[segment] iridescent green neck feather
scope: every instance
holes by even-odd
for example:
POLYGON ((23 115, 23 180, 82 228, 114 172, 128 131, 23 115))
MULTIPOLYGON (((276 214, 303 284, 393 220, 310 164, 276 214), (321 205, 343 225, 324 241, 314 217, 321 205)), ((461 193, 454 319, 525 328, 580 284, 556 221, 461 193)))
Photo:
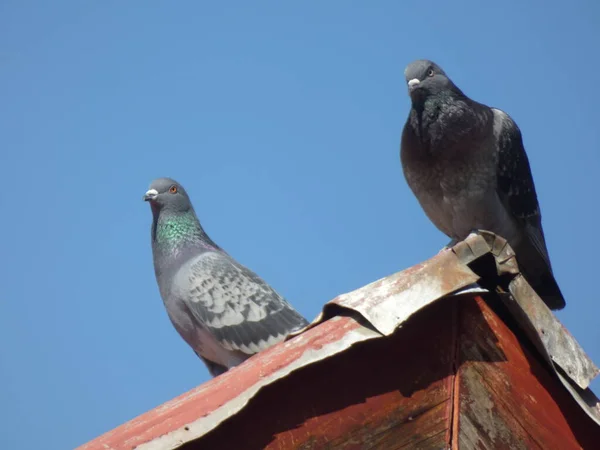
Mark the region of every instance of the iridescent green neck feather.
POLYGON ((187 212, 180 214, 162 214, 158 221, 156 231, 156 240, 161 243, 166 242, 171 242, 175 243, 184 240, 189 240, 199 233, 201 229, 197 219, 192 212, 187 212))
POLYGON ((186 248, 198 246, 207 247, 216 247, 203 230, 193 210, 183 212, 178 212, 164 211, 160 213, 153 223, 152 232, 152 240, 153 248, 161 252, 172 253, 179 253, 186 248))

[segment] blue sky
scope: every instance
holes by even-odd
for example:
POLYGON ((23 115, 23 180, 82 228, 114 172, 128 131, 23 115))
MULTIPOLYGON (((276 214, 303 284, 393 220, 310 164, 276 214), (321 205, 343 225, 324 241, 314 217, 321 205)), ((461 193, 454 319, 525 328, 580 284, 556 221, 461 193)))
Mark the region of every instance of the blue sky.
POLYGON ((66 449, 81 444, 207 380, 208 372, 169 324, 153 275, 149 234, 151 213, 141 198, 152 178, 171 175, 187 187, 206 232, 232 255, 261 275, 311 320, 329 299, 433 256, 449 240, 430 224, 403 180, 398 155, 400 134, 410 106, 402 74, 405 65, 416 58, 432 58, 474 99, 506 110, 522 128, 538 191, 551 258, 568 306, 557 314, 596 362, 600 364, 600 304, 594 280, 598 275, 594 234, 599 221, 597 176, 600 170, 600 93, 595 87, 599 73, 600 9, 599 2, 491 2, 308 1, 304 2, 94 1, 37 1, 5 0, 0 3, 0 159, 4 188, 0 190, 2 271, 0 323, 0 449, 66 449))

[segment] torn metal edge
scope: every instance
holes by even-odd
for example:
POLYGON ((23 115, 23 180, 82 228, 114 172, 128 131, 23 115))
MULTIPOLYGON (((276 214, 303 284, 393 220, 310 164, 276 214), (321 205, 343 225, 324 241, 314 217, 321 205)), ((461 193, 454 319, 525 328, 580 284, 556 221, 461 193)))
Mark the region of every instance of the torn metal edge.
POLYGON ((478 281, 479 277, 464 264, 459 259, 452 251, 444 251, 427 261, 369 284, 352 292, 340 295, 325 305, 323 313, 315 320, 315 324, 327 316, 327 306, 336 305, 357 312, 363 317, 378 331, 385 336, 390 336, 394 332, 415 313, 438 300, 473 285, 478 281))

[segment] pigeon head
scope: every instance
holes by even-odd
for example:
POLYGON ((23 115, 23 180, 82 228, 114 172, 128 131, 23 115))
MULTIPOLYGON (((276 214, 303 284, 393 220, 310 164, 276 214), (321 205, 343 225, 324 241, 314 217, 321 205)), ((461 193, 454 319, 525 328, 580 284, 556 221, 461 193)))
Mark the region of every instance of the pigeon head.
MULTIPOLYGON (((178 182, 170 178, 160 178, 153 181, 142 199, 150 203, 153 216, 152 232, 152 240, 155 264, 166 255, 173 256, 179 254, 185 249, 195 248, 199 245, 205 248, 217 249, 218 248, 205 233, 196 215, 187 192, 178 182)), ((158 270, 162 267, 160 262, 158 270)))
POLYGON ((413 103, 420 103, 424 101, 429 97, 451 92, 463 94, 447 76, 441 67, 429 60, 418 60, 409 64, 405 70, 405 76, 408 87, 409 94, 413 103))
POLYGON ((167 210, 176 213, 185 213, 193 209, 189 196, 183 187, 176 181, 170 178, 159 178, 151 182, 149 189, 143 197, 143 200, 150 202, 153 212, 156 213, 167 210))

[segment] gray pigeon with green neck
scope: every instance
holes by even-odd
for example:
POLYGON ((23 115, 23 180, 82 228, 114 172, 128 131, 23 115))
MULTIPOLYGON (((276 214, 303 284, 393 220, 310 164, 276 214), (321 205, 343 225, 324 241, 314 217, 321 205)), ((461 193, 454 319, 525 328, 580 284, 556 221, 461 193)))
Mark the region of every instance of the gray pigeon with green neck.
POLYGON ((405 76, 412 105, 402 136, 400 157, 406 180, 427 215, 436 227, 452 239, 451 244, 467 237, 470 232, 479 229, 490 231, 504 237, 513 249, 520 269, 525 278, 551 309, 559 309, 565 306, 565 301, 553 274, 543 231, 539 206, 528 159, 524 147, 520 130, 508 114, 496 108, 492 108, 472 100, 461 91, 438 65, 429 60, 419 60, 407 65, 405 76))
POLYGON ((252 355, 284 340, 286 336, 305 327, 309 323, 297 312, 272 288, 253 272, 236 261, 210 239, 201 226, 185 189, 173 179, 161 178, 152 182, 143 199, 150 203, 153 216, 151 235, 155 274, 160 292, 171 322, 182 337, 205 363, 211 375, 216 376, 239 364, 252 355))

